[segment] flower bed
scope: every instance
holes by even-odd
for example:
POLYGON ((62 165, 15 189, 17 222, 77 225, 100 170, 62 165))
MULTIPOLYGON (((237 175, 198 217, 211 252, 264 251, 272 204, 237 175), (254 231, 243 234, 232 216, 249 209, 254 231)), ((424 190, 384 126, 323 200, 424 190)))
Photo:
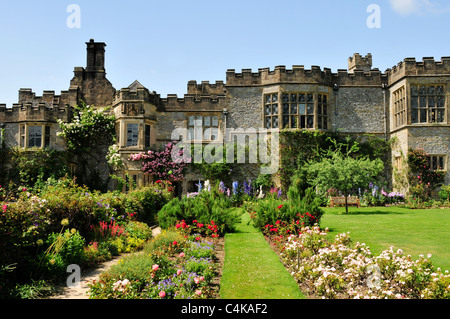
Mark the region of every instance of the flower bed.
POLYGON ((339 234, 332 240, 327 239, 327 229, 323 230, 316 226, 302 228, 299 234, 284 236, 270 236, 272 246, 280 255, 281 260, 290 273, 297 281, 303 292, 307 294, 312 298, 343 299, 450 299, 450 276, 447 271, 443 272, 438 268, 436 269, 429 260, 430 256, 421 256, 416 260, 399 250, 395 251, 393 247, 377 256, 373 255, 368 247, 363 243, 357 243, 351 246, 351 240, 348 233, 339 234))
POLYGON ((154 224, 157 211, 173 196, 164 186, 156 185, 131 191, 127 194, 115 192, 106 193, 92 192, 85 187, 79 187, 71 181, 63 180, 58 185, 50 186, 36 195, 23 189, 16 202, 0 203, 0 297, 23 297, 15 295, 16 286, 36 278, 48 280, 57 283, 67 275, 66 269, 69 264, 76 264, 83 268, 91 267, 121 253, 139 250, 151 236, 151 230, 148 224, 154 224))
POLYGON ((197 233, 189 235, 174 228, 166 230, 149 242, 144 249, 143 253, 123 258, 107 272, 101 275, 98 281, 89 282, 90 292, 90 298, 95 299, 199 299, 210 299, 218 297, 218 282, 217 277, 219 276, 223 259, 218 258, 218 251, 223 250, 223 238, 206 237, 197 233))

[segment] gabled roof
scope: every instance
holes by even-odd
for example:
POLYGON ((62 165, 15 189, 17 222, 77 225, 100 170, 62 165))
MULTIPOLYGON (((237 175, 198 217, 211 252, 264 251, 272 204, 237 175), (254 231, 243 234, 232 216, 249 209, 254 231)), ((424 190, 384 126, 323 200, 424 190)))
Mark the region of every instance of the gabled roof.
POLYGON ((137 80, 136 80, 128 87, 130 90, 130 92, 136 92, 138 88, 146 88, 137 80))

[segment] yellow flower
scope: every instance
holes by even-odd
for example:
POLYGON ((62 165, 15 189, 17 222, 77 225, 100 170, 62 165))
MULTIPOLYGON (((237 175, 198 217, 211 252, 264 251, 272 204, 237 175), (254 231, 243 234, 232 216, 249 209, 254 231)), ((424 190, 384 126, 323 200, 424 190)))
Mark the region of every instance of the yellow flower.
POLYGON ((52 259, 48 262, 52 265, 54 265, 56 261, 54 260, 56 259, 52 259))
POLYGON ((38 239, 36 242, 37 245, 40 246, 44 244, 42 243, 44 243, 42 239, 38 239))
POLYGON ((72 234, 75 234, 77 230, 74 228, 72 228, 71 231, 72 234))
POLYGON ((61 223, 62 226, 67 226, 69 224, 69 220, 66 218, 62 220, 61 223))

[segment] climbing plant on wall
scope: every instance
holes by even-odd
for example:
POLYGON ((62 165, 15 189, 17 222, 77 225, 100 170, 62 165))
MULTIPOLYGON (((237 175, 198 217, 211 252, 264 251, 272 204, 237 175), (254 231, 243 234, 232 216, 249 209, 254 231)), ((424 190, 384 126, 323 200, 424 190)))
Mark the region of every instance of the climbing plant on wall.
POLYGON ((76 175, 77 179, 80 184, 85 184, 93 189, 106 190, 109 176, 101 176, 101 172, 106 170, 110 172, 112 169, 107 162, 107 156, 111 146, 116 141, 115 124, 115 116, 109 112, 109 108, 102 108, 90 106, 82 102, 81 105, 74 107, 73 117, 71 121, 67 123, 59 120, 60 132, 57 134, 65 139, 69 156, 74 161, 77 166, 76 175))
POLYGON ((443 183, 446 172, 439 170, 432 170, 431 168, 429 155, 423 149, 419 148, 413 149, 409 149, 407 158, 408 162, 409 172, 408 176, 410 187, 410 194, 426 201, 431 195, 432 191, 443 183))
POLYGON ((291 184, 291 180, 292 176, 296 175, 297 179, 301 181, 298 187, 305 191, 310 186, 307 179, 306 172, 303 168, 310 162, 318 162, 325 156, 323 151, 335 147, 334 140, 340 145, 351 145, 358 140, 359 149, 353 156, 361 155, 366 156, 373 160, 377 158, 384 159, 387 153, 390 149, 391 142, 381 138, 371 135, 365 135, 358 138, 345 136, 335 133, 316 130, 282 130, 280 133, 280 165, 279 178, 283 189, 288 189, 291 184))

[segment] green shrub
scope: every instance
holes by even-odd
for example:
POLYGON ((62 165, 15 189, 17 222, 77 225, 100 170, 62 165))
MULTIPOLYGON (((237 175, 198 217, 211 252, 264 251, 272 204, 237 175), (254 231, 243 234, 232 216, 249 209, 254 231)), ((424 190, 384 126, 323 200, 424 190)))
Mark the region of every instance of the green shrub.
POLYGON ((64 274, 68 265, 73 264, 84 264, 84 253, 85 239, 74 229, 71 230, 67 229, 66 231, 58 233, 53 233, 48 236, 46 243, 47 249, 40 254, 39 265, 44 271, 47 274, 58 278, 64 274))
POLYGON ((305 191, 305 195, 301 197, 299 192, 293 184, 289 189, 287 200, 282 200, 274 197, 270 197, 257 201, 248 207, 251 214, 254 226, 258 228, 263 228, 271 224, 273 229, 277 229, 279 227, 273 225, 283 225, 288 227, 289 224, 292 231, 298 231, 301 227, 312 226, 319 223, 324 212, 320 207, 321 199, 315 195, 314 190, 310 188, 305 191))
POLYGON ((445 202, 450 203, 450 185, 445 185, 441 187, 441 189, 438 194, 442 202, 445 202))
POLYGON ((161 234, 158 235, 148 242, 144 249, 147 254, 155 252, 164 251, 169 253, 173 252, 174 253, 180 253, 186 245, 186 238, 180 233, 176 231, 168 229, 170 230, 162 230, 161 234))
POLYGON ((235 225, 238 221, 238 217, 235 213, 235 210, 231 209, 231 202, 225 195, 216 190, 207 191, 205 190, 196 196, 189 198, 184 195, 181 199, 175 198, 165 205, 158 213, 158 223, 163 228, 168 228, 175 225, 179 221, 183 220, 190 225, 195 221, 206 224, 212 221, 220 228, 220 234, 223 234, 227 232, 233 232, 235 229, 235 225))
POLYGON ((55 292, 54 288, 50 282, 44 280, 40 280, 36 281, 31 279, 30 283, 22 284, 17 284, 12 293, 15 298, 22 299, 41 299, 49 296, 55 292))
POLYGON ((145 240, 152 238, 152 230, 148 225, 148 224, 136 221, 130 221, 125 227, 126 232, 129 236, 145 240))

